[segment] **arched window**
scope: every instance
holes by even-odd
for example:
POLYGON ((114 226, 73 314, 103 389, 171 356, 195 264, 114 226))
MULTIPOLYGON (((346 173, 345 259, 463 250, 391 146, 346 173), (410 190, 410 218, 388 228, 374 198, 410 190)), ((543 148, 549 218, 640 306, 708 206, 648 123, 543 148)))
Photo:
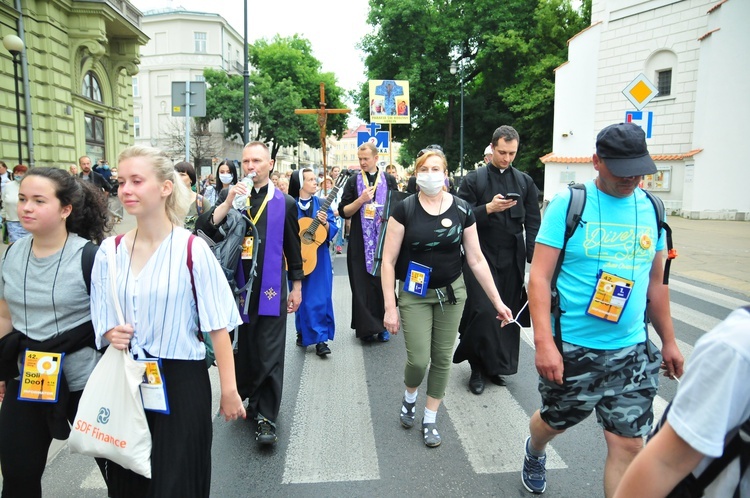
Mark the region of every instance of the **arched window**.
POLYGON ((677 63, 677 57, 675 53, 670 50, 664 49, 652 54, 647 61, 645 73, 657 87, 659 92, 658 97, 667 97, 673 95, 673 81, 676 75, 677 63))
POLYGON ((85 74, 83 81, 81 93, 86 97, 97 102, 103 103, 102 97, 101 86, 95 74, 91 70, 85 74))

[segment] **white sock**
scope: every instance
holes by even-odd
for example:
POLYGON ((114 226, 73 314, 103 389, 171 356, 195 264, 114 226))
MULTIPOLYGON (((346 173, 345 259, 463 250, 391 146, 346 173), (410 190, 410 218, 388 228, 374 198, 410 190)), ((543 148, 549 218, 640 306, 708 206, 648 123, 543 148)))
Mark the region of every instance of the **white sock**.
POLYGON ((424 416, 423 423, 435 423, 437 411, 433 411, 426 408, 425 408, 424 412, 424 416))
POLYGON ((404 396, 406 402, 409 403, 415 403, 417 399, 418 394, 418 390, 416 390, 412 393, 411 393, 407 390, 406 389, 404 396))

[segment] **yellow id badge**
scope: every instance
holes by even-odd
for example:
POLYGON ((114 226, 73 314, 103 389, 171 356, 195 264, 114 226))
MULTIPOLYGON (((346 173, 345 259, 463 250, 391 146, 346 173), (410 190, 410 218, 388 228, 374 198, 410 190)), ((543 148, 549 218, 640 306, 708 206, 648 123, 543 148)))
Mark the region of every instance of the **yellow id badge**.
POLYGON ((597 279, 597 284, 593 295, 587 310, 587 314, 613 323, 618 323, 622 313, 630 297, 633 287, 634 281, 606 272, 600 270, 597 279))
POLYGON ((251 260, 253 252, 253 236, 246 236, 244 239, 241 257, 243 259, 251 260))
POLYGON ((140 386, 140 391, 144 409, 150 411, 166 414, 170 413, 167 397, 166 389, 163 376, 161 372, 161 359, 144 359, 139 361, 145 364, 146 368, 144 374, 143 380, 140 386))
POLYGON ((24 356, 18 396, 18 400, 27 401, 55 403, 58 399, 59 384, 61 379, 62 363, 65 353, 54 353, 26 350, 24 356))
POLYGON ((376 205, 373 203, 369 203, 365 205, 365 209, 364 214, 365 218, 371 220, 375 218, 376 214, 376 205))

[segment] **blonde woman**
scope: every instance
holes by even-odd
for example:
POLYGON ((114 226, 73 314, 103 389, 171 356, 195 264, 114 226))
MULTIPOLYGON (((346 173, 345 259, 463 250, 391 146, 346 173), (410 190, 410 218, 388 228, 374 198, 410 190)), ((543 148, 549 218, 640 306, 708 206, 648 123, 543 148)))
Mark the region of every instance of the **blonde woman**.
POLYGON ((122 236, 105 240, 95 262, 92 278, 92 314, 98 345, 108 343, 119 350, 129 348, 135 358, 159 358, 165 386, 169 414, 146 411, 153 442, 151 459, 152 475, 151 480, 108 462, 108 484, 111 497, 158 496, 207 497, 210 491, 212 426, 211 417, 211 387, 205 364, 205 348, 199 337, 201 331, 210 332, 221 382, 221 412, 227 420, 246 416, 234 379, 234 361, 227 331, 242 323, 231 292, 219 263, 202 240, 191 235, 182 225, 190 200, 189 191, 169 160, 162 152, 152 148, 134 146, 123 151, 118 158, 119 197, 128 213, 136 217, 137 227, 122 236), (126 324, 118 324, 111 289, 108 258, 113 251, 116 264, 116 298, 120 303, 126 324))

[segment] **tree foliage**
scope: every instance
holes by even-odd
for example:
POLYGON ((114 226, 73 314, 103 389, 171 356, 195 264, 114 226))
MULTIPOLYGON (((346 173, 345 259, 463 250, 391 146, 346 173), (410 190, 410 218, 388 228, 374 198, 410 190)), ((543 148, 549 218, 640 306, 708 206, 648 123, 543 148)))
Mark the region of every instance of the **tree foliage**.
MULTIPOLYGON (((321 63, 313 56, 310 42, 300 36, 284 37, 277 36, 270 40, 262 39, 249 46, 250 77, 249 106, 250 122, 256 124, 250 139, 271 143, 271 157, 275 158, 280 147, 297 145, 300 139, 314 147, 320 147, 320 132, 315 115, 298 115, 294 113, 295 109, 314 109, 320 106, 319 84, 325 82, 326 102, 328 108, 342 108, 344 92, 337 84, 335 76, 331 73, 321 72, 321 63)), ((243 129, 243 77, 238 75, 228 75, 223 71, 205 69, 204 75, 209 87, 207 91, 207 120, 220 118, 224 122, 227 138, 241 137, 243 129)), ((346 128, 346 115, 328 115, 327 133, 340 135, 346 128)))
MULTIPOLYGON (((467 170, 480 160, 495 128, 503 124, 511 124, 520 132, 521 145, 515 165, 541 179, 539 158, 551 149, 554 100, 554 69, 567 59, 567 40, 589 24, 591 0, 584 0, 581 11, 576 11, 567 0, 508 0, 501 2, 482 0, 467 2, 424 0, 370 0, 369 22, 374 28, 374 33, 364 37, 360 45, 366 54, 365 62, 369 79, 404 79, 410 82, 412 126, 394 125, 394 137, 404 142, 400 162, 408 165, 422 147, 434 143, 443 144, 452 170, 459 166, 460 103, 461 73, 464 81, 464 165, 467 170), (463 70, 452 76, 449 69, 453 61, 463 70)), ((357 97, 360 118, 369 119, 368 89, 365 84, 357 97)))

